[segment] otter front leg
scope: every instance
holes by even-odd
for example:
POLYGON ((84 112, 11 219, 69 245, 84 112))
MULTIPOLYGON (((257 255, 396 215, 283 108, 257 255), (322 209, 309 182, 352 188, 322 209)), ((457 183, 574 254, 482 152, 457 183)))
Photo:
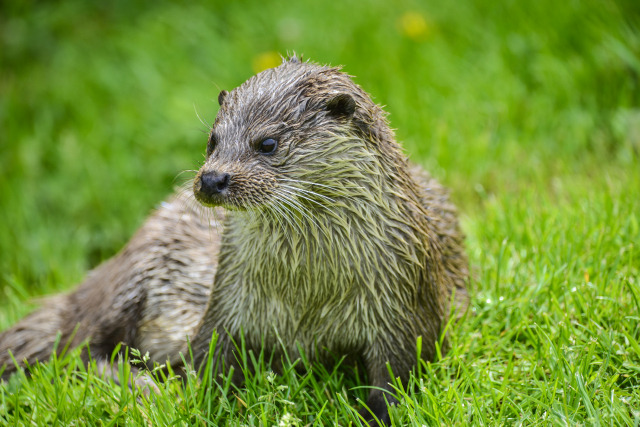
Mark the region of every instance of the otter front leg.
POLYGON ((241 363, 239 359, 239 355, 234 342, 226 333, 221 334, 216 347, 213 360, 214 366, 215 367, 217 361, 217 372, 213 372, 214 376, 217 373, 222 373, 226 375, 232 372, 231 380, 234 385, 239 387, 245 382, 245 378, 241 363))
POLYGON ((369 383, 372 388, 366 403, 359 413, 371 427, 377 425, 376 419, 383 425, 391 425, 388 406, 398 404, 395 393, 390 383, 392 379, 387 368, 387 362, 393 374, 406 382, 410 372, 415 363, 415 352, 409 349, 403 350, 401 345, 394 346, 394 343, 373 344, 364 355, 364 359, 369 379, 369 383))
MULTIPOLYGON (((381 390, 376 389, 371 391, 366 403, 366 408, 360 409, 359 413, 364 419, 369 426, 373 426, 378 425, 376 419, 378 420, 381 425, 390 425, 391 422, 388 410, 388 405, 392 405, 398 402, 394 396, 381 390)), ((389 385, 384 389, 391 392, 389 385)), ((377 386, 372 384, 372 386, 377 387, 377 386)))
MULTIPOLYGON (((215 346, 211 349, 211 335, 204 336, 202 329, 195 338, 192 346, 194 358, 194 368, 198 370, 200 377, 204 376, 207 370, 206 363, 211 363, 209 374, 213 380, 220 373, 226 375, 233 369, 232 380, 234 385, 239 386, 244 382, 244 376, 241 365, 239 362, 235 344, 233 339, 224 331, 219 333, 215 346), (210 351, 214 354, 210 357, 210 351)), ((218 328, 202 328, 211 331, 218 330, 218 328)))

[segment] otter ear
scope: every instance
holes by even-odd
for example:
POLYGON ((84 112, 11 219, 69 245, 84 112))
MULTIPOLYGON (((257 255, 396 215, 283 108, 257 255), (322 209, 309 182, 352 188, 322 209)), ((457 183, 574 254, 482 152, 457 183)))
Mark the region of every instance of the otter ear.
POLYGON ((351 95, 344 93, 335 96, 327 102, 326 108, 330 115, 339 116, 349 117, 353 115, 355 111, 356 105, 355 101, 351 95))
POLYGON ((225 98, 228 94, 229 92, 225 90, 223 90, 219 93, 218 98, 218 102, 221 107, 225 98))

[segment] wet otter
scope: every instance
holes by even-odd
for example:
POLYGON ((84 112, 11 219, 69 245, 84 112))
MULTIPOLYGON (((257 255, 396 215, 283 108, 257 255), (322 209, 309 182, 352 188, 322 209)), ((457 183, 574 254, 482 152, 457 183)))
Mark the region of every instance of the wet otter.
POLYGON ((385 114, 351 78, 336 68, 302 62, 294 56, 278 67, 256 75, 230 93, 223 91, 218 98, 221 105, 208 142, 206 160, 193 181, 194 197, 204 205, 226 207, 226 214, 220 214, 222 235, 211 232, 189 204, 172 200, 156 213, 117 257, 95 270, 76 292, 31 316, 0 336, 0 365, 8 349, 16 349, 16 360, 46 358, 46 349, 33 350, 30 335, 44 310, 51 310, 59 321, 39 334, 47 338, 60 328, 64 336, 80 322, 79 339, 90 338, 90 345, 105 354, 120 341, 150 352, 154 360, 178 360, 178 352, 184 350, 184 336, 195 334, 192 343, 196 366, 205 361, 213 330, 221 335, 213 358, 223 358, 227 364, 235 365, 234 346, 243 330, 246 348, 260 351, 263 345, 277 354, 283 347, 294 358, 301 348, 310 359, 325 361, 331 353, 349 355, 362 360, 373 387, 362 415, 389 421, 384 391, 390 389, 386 362, 405 381, 416 362, 416 339, 423 337, 422 354, 428 361, 435 356, 435 344, 449 313, 449 304, 453 290, 460 305, 464 305, 467 262, 455 212, 444 189, 427 174, 408 164, 387 122, 385 114), (77 316, 75 312, 78 304, 87 304, 94 313, 77 316), (169 333, 171 345, 164 345, 164 335, 169 333), (192 319, 202 319, 197 330, 192 319), (24 349, 16 346, 18 341, 26 342, 24 349))

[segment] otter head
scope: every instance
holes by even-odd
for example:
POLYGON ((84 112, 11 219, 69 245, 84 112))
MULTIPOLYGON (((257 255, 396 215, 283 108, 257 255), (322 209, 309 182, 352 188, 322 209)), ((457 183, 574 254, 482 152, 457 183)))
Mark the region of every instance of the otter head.
POLYGON ((231 92, 222 91, 218 98, 220 108, 209 137, 206 160, 194 179, 194 195, 205 206, 223 206, 231 209, 252 210, 275 204, 297 206, 320 201, 325 202, 345 191, 344 187, 363 175, 362 162, 373 164, 379 160, 380 145, 393 140, 383 112, 359 86, 337 68, 305 63, 294 57, 284 61, 281 66, 267 70, 253 77, 231 92))

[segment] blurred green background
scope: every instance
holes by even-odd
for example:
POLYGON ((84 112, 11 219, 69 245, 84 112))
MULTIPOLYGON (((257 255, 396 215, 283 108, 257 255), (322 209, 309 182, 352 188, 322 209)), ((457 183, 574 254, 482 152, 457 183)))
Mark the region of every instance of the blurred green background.
MULTIPOLYGON (((420 163, 450 188, 461 213, 472 270, 470 315, 450 329, 451 350, 442 359, 423 366, 396 410, 398 425, 508 425, 515 424, 640 425, 640 106, 640 2, 636 0, 533 1, 487 0, 290 2, 221 1, 4 1, 0 3, 0 330, 33 309, 32 297, 72 288, 93 267, 119 250, 154 207, 203 162, 208 126, 215 118, 219 90, 234 88, 259 70, 277 65, 280 54, 294 51, 320 63, 339 64, 390 113, 390 121, 413 161, 420 163)), ((327 425, 353 422, 351 384, 332 372, 301 388, 294 378, 279 378, 285 388, 257 379, 244 390, 191 402, 170 391, 141 410, 127 405, 123 390, 91 386, 68 375, 61 379, 54 364, 48 375, 0 389, 0 417, 24 424, 45 415, 53 422, 128 423, 188 424, 212 419, 229 424, 278 424, 291 411, 301 420, 327 425), (264 398, 297 389, 294 401, 263 406, 264 398)))
POLYGON ((478 264, 486 242, 482 236, 487 204, 521 200, 532 209, 544 209, 544 204, 569 203, 592 194, 609 194, 611 200, 621 198, 631 212, 637 208, 640 142, 640 58, 639 3, 635 1, 496 1, 475 0, 430 2, 406 1, 277 2, 237 1, 142 2, 134 1, 93 2, 68 0, 59 2, 4 1, 0 13, 0 327, 14 321, 30 308, 21 303, 30 296, 67 288, 82 279, 86 271, 119 250, 150 210, 190 174, 179 175, 182 170, 198 169, 205 149, 207 126, 216 117, 218 91, 235 87, 256 72, 279 63, 279 55, 294 51, 320 63, 341 64, 390 114, 390 121, 410 156, 451 187, 453 197, 461 209, 474 263, 478 264))

